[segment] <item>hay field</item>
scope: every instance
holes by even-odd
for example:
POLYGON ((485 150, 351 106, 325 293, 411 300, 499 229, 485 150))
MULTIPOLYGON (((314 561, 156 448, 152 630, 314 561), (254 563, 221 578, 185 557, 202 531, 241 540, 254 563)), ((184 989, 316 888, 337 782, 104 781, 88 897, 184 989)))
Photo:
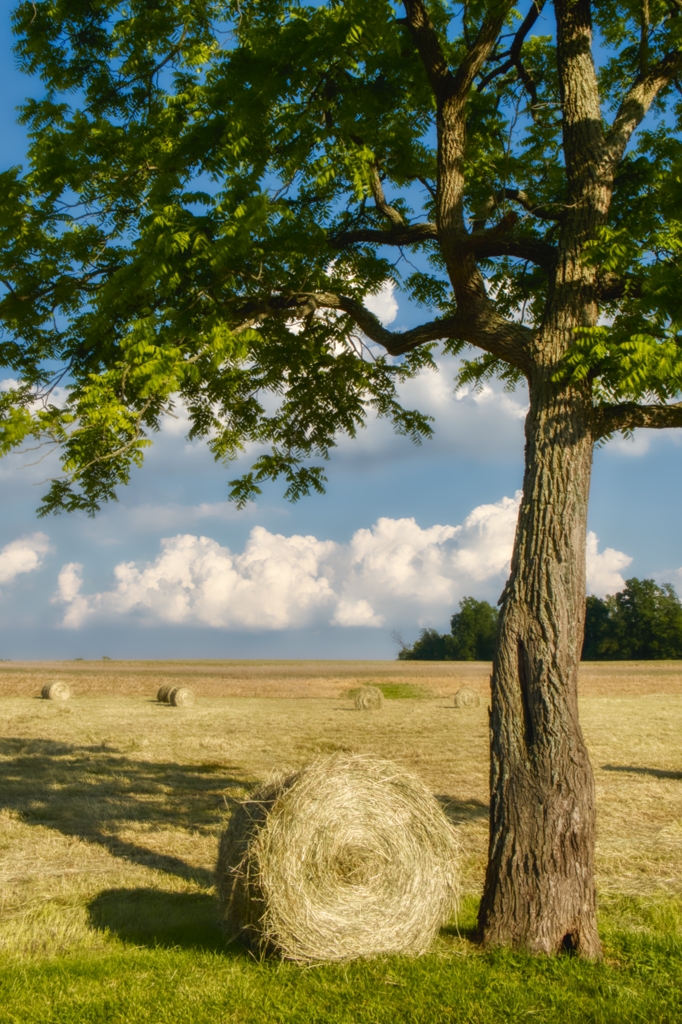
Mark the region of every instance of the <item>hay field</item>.
MULTIPOLYGON (((485 861, 487 822, 487 700, 479 708, 454 709, 451 696, 464 682, 486 696, 489 665, 379 662, 247 662, 161 663, 74 662, 49 664, 1 663, 0 667, 0 950, 8 956, 50 956, 98 948, 133 928, 146 929, 142 902, 159 898, 176 914, 213 919, 213 869, 219 835, 236 800, 273 771, 297 769, 318 754, 339 750, 395 759, 425 780, 459 828, 465 850, 464 892, 473 898, 479 894, 485 861), (153 700, 160 683, 178 681, 192 685, 199 699, 192 708, 173 708, 153 700), (352 689, 367 683, 382 685, 388 697, 381 712, 365 713, 353 709, 352 689), (65 679, 75 696, 57 704, 36 697, 48 678, 65 679)), ((630 897, 655 904, 682 897, 682 666, 678 663, 584 665, 581 680, 581 717, 595 769, 599 811, 597 870, 602 905, 626 914, 630 897)))

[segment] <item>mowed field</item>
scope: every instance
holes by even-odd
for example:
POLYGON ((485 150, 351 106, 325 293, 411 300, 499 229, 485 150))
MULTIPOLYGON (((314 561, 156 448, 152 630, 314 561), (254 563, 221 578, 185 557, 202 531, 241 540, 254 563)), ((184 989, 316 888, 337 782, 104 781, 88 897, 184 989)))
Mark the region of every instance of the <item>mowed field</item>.
POLYGON ((595 966, 565 957, 550 961, 506 952, 482 953, 471 938, 486 859, 488 664, 391 662, 98 662, 0 663, 0 1021, 132 1021, 339 1022, 540 1021, 680 1021, 682 1012, 682 664, 665 662, 582 665, 580 685, 582 723, 595 770, 599 820, 597 867, 605 961, 595 966), (294 768, 335 749, 391 758, 423 777, 458 827, 464 852, 461 913, 426 956, 303 969, 291 964, 255 961, 239 947, 225 947, 218 925, 212 875, 218 839, 236 801, 273 771, 294 768), (192 685, 198 700, 192 708, 156 704, 156 689, 165 681, 192 685), (387 699, 380 712, 354 711, 351 691, 368 683, 382 686, 387 699), (40 688, 50 678, 68 681, 75 696, 64 704, 39 699, 40 688), (480 708, 456 710, 451 698, 463 683, 476 688, 483 698, 480 708))

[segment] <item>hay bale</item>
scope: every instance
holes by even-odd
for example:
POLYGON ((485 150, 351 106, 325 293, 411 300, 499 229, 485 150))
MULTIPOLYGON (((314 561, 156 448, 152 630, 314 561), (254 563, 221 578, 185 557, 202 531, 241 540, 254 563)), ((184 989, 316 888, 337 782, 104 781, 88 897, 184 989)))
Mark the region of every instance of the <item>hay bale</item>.
POLYGON ((294 961, 341 961, 393 953, 417 953, 426 950, 442 925, 450 918, 456 906, 458 846, 455 830, 422 782, 391 762, 356 755, 336 754, 321 758, 300 771, 267 784, 238 807, 220 843, 217 867, 217 882, 226 934, 231 939, 239 936, 260 955, 271 952, 294 961))
POLYGON ((158 689, 156 698, 158 702, 169 703, 170 699, 170 694, 173 688, 174 684, 164 684, 158 689))
POLYGON ((180 687, 175 687, 170 690, 169 700, 172 706, 176 707, 189 706, 195 704, 195 697, 194 692, 188 687, 182 686, 180 687))
POLYGON ((41 698, 48 700, 57 700, 61 701, 69 699, 71 695, 71 690, 67 683, 60 681, 50 681, 43 686, 41 692, 41 698))
POLYGON ((382 691, 377 687, 367 686, 359 689, 355 697, 355 708, 359 710, 368 711, 381 709, 384 699, 382 691))
POLYGON ((456 693, 454 697, 454 706, 457 708, 470 708, 480 706, 481 702, 480 695, 474 690, 467 686, 462 686, 456 693))

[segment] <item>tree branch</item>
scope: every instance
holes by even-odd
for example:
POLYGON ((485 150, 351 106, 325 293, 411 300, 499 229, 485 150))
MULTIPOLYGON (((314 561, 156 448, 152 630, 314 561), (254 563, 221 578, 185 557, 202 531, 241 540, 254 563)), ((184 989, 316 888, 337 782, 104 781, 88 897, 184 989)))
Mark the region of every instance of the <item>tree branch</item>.
POLYGON ((436 98, 441 103, 453 92, 454 78, 442 50, 438 36, 431 22, 424 4, 421 0, 404 0, 406 15, 406 22, 416 44, 419 55, 436 98))
POLYGON ((418 244, 428 240, 438 240, 438 232, 436 226, 432 221, 418 224, 398 226, 385 230, 370 228, 359 228, 330 237, 328 244, 337 250, 353 244, 363 242, 381 245, 392 245, 401 246, 418 244))
POLYGON ((524 86, 529 93, 533 103, 537 103, 537 93, 535 83, 521 63, 520 56, 522 47, 528 34, 541 13, 545 0, 534 0, 526 16, 516 34, 508 51, 500 55, 500 59, 507 57, 506 61, 481 79, 478 86, 478 91, 482 91, 495 78, 507 73, 512 67, 516 67, 524 86))
POLYGON ((429 322, 403 332, 393 332, 386 329, 378 318, 356 299, 330 292, 308 292, 287 296, 275 295, 265 302, 249 304, 240 310, 239 316, 252 322, 270 315, 285 314, 289 317, 304 317, 313 315, 319 308, 335 309, 347 314, 368 338, 386 349, 390 355, 398 356, 430 342, 446 339, 459 340, 480 348, 528 373, 531 367, 529 348, 533 331, 521 324, 507 320, 496 312, 488 302, 482 302, 464 312, 429 322))
POLYGON ((405 226, 405 222, 398 210, 388 204, 385 197, 382 184, 377 167, 373 165, 370 172, 370 182, 375 202, 377 208, 394 226, 399 227, 405 226))
POLYGON ((603 438, 619 431, 641 428, 663 429, 678 427, 682 427, 682 401, 668 405, 640 405, 636 403, 625 403, 602 407, 596 411, 597 438, 603 438))
POLYGON ((659 62, 651 68, 646 76, 634 84, 622 101, 611 128, 606 137, 607 157, 613 169, 619 162, 632 135, 646 115, 658 93, 682 72, 682 51, 668 54, 659 62))
MULTIPOLYGON (((513 233, 512 229, 516 219, 515 214, 510 214, 495 227, 462 235, 458 244, 451 249, 453 257, 463 259, 470 255, 483 259, 504 256, 525 260, 549 270, 554 266, 555 256, 554 246, 540 239, 513 233)), ((361 243, 395 246, 415 245, 431 240, 438 240, 437 226, 430 222, 381 231, 380 229, 362 228, 340 234, 329 239, 330 246, 336 249, 342 249, 350 245, 361 243)))

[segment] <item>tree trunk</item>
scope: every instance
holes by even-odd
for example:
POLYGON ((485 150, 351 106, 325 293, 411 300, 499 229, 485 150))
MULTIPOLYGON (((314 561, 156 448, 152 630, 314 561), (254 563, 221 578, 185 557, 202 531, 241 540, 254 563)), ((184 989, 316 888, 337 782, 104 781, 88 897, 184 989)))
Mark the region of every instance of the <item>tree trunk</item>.
POLYGON ((590 426, 591 402, 588 391, 561 389, 551 382, 551 366, 538 367, 530 382, 531 402, 526 424, 526 469, 510 577, 504 592, 492 679, 490 846, 484 894, 479 915, 480 936, 486 945, 506 945, 547 953, 571 950, 585 956, 600 956, 594 877, 595 810, 593 774, 578 720, 577 677, 584 629, 586 525, 593 445, 590 426))

